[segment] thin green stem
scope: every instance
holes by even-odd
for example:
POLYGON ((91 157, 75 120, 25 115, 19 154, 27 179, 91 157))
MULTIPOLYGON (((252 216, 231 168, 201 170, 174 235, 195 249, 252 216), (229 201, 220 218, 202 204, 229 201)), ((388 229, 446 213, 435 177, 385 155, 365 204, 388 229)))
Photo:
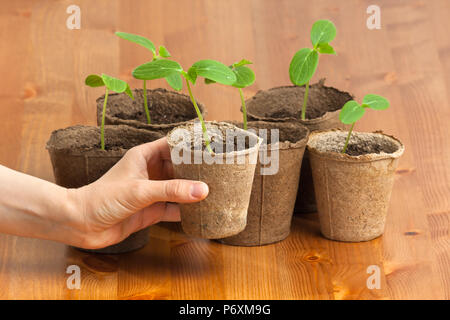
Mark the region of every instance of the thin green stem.
POLYGON ((239 90, 242 105, 243 117, 243 124, 244 130, 247 130, 247 113, 245 101, 242 89, 240 87, 239 90))
POLYGON ((185 79, 188 90, 191 100, 193 104, 198 117, 201 123, 202 127, 203 135, 204 137, 207 150, 211 153, 213 152, 210 145, 210 142, 205 123, 203 119, 203 117, 200 111, 192 92, 188 79, 185 79))
POLYGON ((101 130, 101 149, 104 150, 105 150, 105 141, 104 136, 105 118, 106 110, 108 95, 108 88, 106 88, 105 91, 105 95, 103 107, 102 113, 101 130))
POLYGON ((301 119, 304 120, 306 119, 306 109, 308 97, 309 87, 309 80, 305 85, 305 93, 303 103, 301 114, 301 119))
POLYGON ((151 124, 151 120, 149 111, 148 107, 147 94, 146 84, 146 80, 143 80, 143 88, 144 106, 147 119, 147 123, 150 124, 151 124))
POLYGON ((357 122, 354 122, 351 127, 350 129, 344 145, 342 152, 342 154, 345 154, 347 148, 351 135, 352 132, 355 124, 357 122))

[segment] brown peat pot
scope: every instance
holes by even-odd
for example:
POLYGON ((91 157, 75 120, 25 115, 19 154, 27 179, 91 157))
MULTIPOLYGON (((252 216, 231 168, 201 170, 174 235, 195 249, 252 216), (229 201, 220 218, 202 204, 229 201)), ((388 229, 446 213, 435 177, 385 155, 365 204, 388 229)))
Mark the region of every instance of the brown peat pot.
POLYGON ((339 130, 330 130, 311 133, 307 146, 309 152, 319 215, 321 232, 327 239, 352 242, 367 241, 382 235, 384 231, 391 193, 393 187, 395 171, 400 157, 404 151, 404 145, 396 138, 380 133, 371 133, 353 132, 345 155, 341 153, 348 132, 339 130))
POLYGON ((260 148, 258 162, 256 167, 247 218, 247 224, 244 231, 234 236, 219 240, 222 243, 241 246, 260 246, 280 241, 286 238, 290 232, 291 223, 300 175, 300 169, 309 131, 306 127, 295 121, 287 122, 274 122, 252 121, 248 123, 248 130, 255 130, 264 141, 260 148), (274 129, 278 130, 278 136, 272 134, 274 129), (262 134, 263 129, 267 131, 262 134), (265 168, 265 173, 261 170, 265 168))
POLYGON ((213 150, 212 154, 205 150, 204 142, 200 123, 196 121, 176 128, 169 132, 167 136, 170 149, 175 178, 205 181, 209 188, 209 196, 201 202, 189 204, 181 204, 181 225, 186 234, 193 236, 210 239, 217 239, 234 235, 244 230, 247 218, 247 213, 259 148, 262 140, 252 133, 248 132, 228 123, 220 122, 206 122, 207 131, 212 143, 213 150), (219 147, 215 148, 216 143, 219 147))
MULTIPOLYGON (((175 127, 197 117, 194 107, 188 95, 168 90, 161 88, 156 89, 147 89, 148 106, 151 120, 151 124, 147 124, 147 119, 144 106, 143 89, 134 89, 133 94, 135 99, 131 100, 125 93, 109 93, 105 117, 105 124, 114 125, 119 125, 121 124, 143 129, 147 129, 166 133, 175 127)), ((104 100, 104 95, 97 99, 97 125, 101 124, 102 111, 104 100)), ((197 101, 198 106, 203 115, 206 115, 206 110, 204 106, 197 101)))
MULTIPOLYGON (((288 121, 295 119, 308 128, 312 132, 318 130, 326 130, 334 128, 347 129, 339 120, 339 113, 346 102, 352 99, 352 95, 332 87, 324 86, 325 78, 316 83, 310 86, 308 97, 306 116, 306 120, 301 120, 301 110, 305 91, 305 87, 291 86, 283 86, 260 91, 246 102, 247 106, 248 118, 251 120, 258 120, 276 122, 288 121)), ((314 212, 317 210, 308 153, 306 149, 303 159, 299 189, 294 211, 297 213, 303 213, 314 212)))
MULTIPOLYGON (((78 125, 53 131, 46 147, 50 155, 51 160, 56 183, 61 186, 68 188, 77 188, 92 183, 98 179, 120 160, 127 150, 137 145, 156 140, 163 137, 162 133, 139 129, 122 125, 105 127, 105 140, 106 150, 101 150, 100 145, 100 128, 96 127, 78 125)), ((100 249, 89 250, 85 249, 79 249, 84 251, 109 254, 129 252, 136 250, 146 245, 149 238, 148 227, 131 235, 120 243, 100 249)))

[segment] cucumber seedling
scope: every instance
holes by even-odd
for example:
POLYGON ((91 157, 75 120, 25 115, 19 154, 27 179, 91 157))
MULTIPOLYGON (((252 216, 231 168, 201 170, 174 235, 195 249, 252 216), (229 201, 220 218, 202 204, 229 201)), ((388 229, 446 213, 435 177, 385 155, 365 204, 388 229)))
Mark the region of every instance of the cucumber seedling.
POLYGON ((364 97, 361 105, 357 102, 353 100, 348 101, 344 106, 340 112, 339 117, 340 121, 345 124, 351 124, 351 126, 342 151, 343 155, 346 152, 349 141, 354 127, 356 122, 365 114, 365 110, 368 108, 376 110, 386 110, 389 106, 389 101, 383 97, 378 95, 372 94, 368 94, 364 97))
POLYGON ((134 100, 132 92, 127 82, 104 74, 100 75, 90 74, 92 75, 87 76, 85 80, 85 84, 91 87, 100 87, 105 86, 105 96, 103 105, 101 125, 101 149, 105 150, 104 130, 105 122, 105 118, 107 102, 109 91, 113 91, 119 93, 125 92, 130 98, 134 100))
POLYGON ((171 60, 164 60, 160 59, 149 62, 142 65, 133 70, 133 76, 138 79, 145 80, 150 80, 164 78, 174 74, 184 77, 189 94, 189 95, 201 124, 207 150, 212 153, 212 150, 210 146, 210 141, 204 120, 192 91, 190 83, 195 84, 198 77, 202 77, 211 81, 227 85, 233 85, 237 80, 234 72, 227 66, 215 60, 201 60, 196 62, 189 68, 187 72, 183 69, 179 63, 171 60))
MULTIPOLYGON (((137 44, 147 49, 151 52, 152 56, 152 61, 163 58, 167 58, 171 56, 169 52, 165 47, 161 45, 157 51, 155 46, 152 41, 142 36, 134 34, 122 32, 116 32, 116 35, 121 38, 137 44)), ((164 78, 167 82, 173 89, 177 90, 181 90, 182 84, 182 80, 179 74, 172 74, 164 78)), ((149 110, 148 106, 147 91, 147 80, 143 80, 143 88, 144 108, 148 124, 151 124, 151 119, 149 110)))
MULTIPOLYGON (((247 130, 247 113, 245 101, 242 89, 249 86, 253 84, 255 80, 255 74, 249 67, 245 66, 253 63, 252 62, 243 58, 242 60, 238 62, 233 64, 229 67, 234 73, 236 77, 236 80, 234 84, 232 84, 233 87, 238 88, 240 96, 242 106, 243 118, 243 124, 244 130, 247 130)), ((216 82, 208 78, 205 78, 205 83, 208 84, 214 83, 216 82)))
POLYGON ((297 86, 301 86, 305 85, 305 91, 301 115, 302 120, 306 120, 306 109, 308 97, 309 83, 317 68, 319 59, 319 53, 324 54, 336 54, 335 49, 328 43, 336 37, 336 29, 333 23, 328 20, 318 20, 313 24, 310 37, 313 48, 304 48, 298 51, 293 57, 290 64, 289 71, 290 79, 293 84, 297 86))

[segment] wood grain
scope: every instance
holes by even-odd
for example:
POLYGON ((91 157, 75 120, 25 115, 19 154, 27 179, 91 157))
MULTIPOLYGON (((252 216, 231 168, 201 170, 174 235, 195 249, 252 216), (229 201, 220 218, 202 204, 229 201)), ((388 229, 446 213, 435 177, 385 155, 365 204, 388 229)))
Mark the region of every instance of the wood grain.
MULTIPOLYGON (((339 2, 329 0, 311 1, 289 0, 244 0, 214 1, 208 0, 96 1, 16 0, 2 3, 0 11, 0 119, 0 164, 53 182, 51 165, 44 145, 52 130, 78 123, 95 124, 95 98, 101 94, 101 89, 86 89, 82 81, 87 74, 103 72, 119 76, 131 82, 132 86, 141 86, 129 75, 133 67, 150 59, 146 51, 116 37, 113 33, 118 30, 143 34, 151 38, 157 45, 164 44, 186 68, 197 59, 214 58, 230 64, 244 57, 253 61, 257 82, 244 92, 248 98, 259 90, 289 83, 288 66, 293 53, 300 48, 309 45, 309 27, 318 18, 332 19, 338 27, 338 36, 333 43, 339 55, 321 57, 315 80, 327 76, 327 83, 353 93, 358 100, 370 92, 388 96, 392 107, 385 112, 372 112, 359 123, 357 130, 382 130, 400 138, 407 147, 397 172, 385 236, 366 243, 340 243, 326 240, 320 236, 316 214, 295 216, 289 239, 276 244, 254 248, 233 247, 185 236, 176 226, 167 223, 152 226, 150 245, 137 252, 119 256, 92 256, 58 243, 0 235, 0 299, 389 299, 450 299, 450 243, 449 232, 450 210, 450 39, 450 2, 445 0, 380 0, 383 27, 379 30, 368 30, 366 9, 373 1, 350 0, 339 2), (67 18, 66 7, 71 4, 79 5, 82 12, 82 30, 68 30, 64 24, 67 18), (82 286, 79 291, 66 288, 66 267, 73 264, 81 266, 82 286), (381 289, 367 289, 367 268, 370 264, 381 267, 381 289)), ((208 119, 240 119, 238 92, 232 88, 199 84, 194 90, 196 97, 209 108, 208 119)), ((168 87, 163 81, 152 81, 149 87, 168 87)))

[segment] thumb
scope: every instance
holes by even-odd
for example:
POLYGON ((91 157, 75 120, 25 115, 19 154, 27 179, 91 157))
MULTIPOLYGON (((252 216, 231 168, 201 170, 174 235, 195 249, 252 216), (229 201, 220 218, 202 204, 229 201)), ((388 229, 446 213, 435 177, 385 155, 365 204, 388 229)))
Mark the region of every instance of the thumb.
POLYGON ((142 191, 138 196, 140 200, 148 204, 159 202, 168 202, 189 203, 201 201, 206 198, 209 192, 208 184, 198 181, 176 179, 171 180, 141 180, 141 185, 139 189, 142 191))

